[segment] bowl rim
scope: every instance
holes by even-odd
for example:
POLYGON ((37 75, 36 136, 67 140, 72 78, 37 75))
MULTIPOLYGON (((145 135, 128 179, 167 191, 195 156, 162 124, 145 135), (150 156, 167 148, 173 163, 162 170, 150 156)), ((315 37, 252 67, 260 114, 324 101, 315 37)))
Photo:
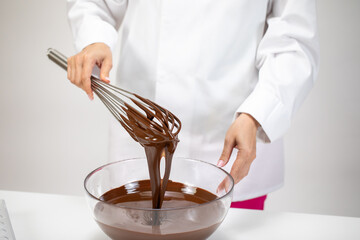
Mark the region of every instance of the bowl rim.
POLYGON ((89 192, 86 186, 87 181, 91 178, 92 175, 106 167, 120 162, 133 161, 144 159, 146 160, 146 157, 134 157, 136 158, 131 158, 123 159, 111 162, 103 165, 95 169, 88 174, 87 175, 84 180, 83 185, 84 183, 84 188, 86 192, 89 197, 104 204, 109 205, 113 207, 124 209, 140 210, 145 211, 169 211, 186 209, 190 209, 207 205, 220 200, 228 196, 233 193, 234 188, 235 184, 233 177, 225 170, 211 163, 205 161, 192 158, 182 157, 173 157, 176 159, 183 159, 188 161, 199 162, 210 165, 210 166, 218 168, 220 170, 226 174, 230 179, 231 183, 231 187, 229 191, 224 194, 224 195, 213 200, 212 201, 200 204, 196 204, 192 206, 172 208, 162 208, 158 209, 148 208, 135 207, 123 206, 119 206, 109 203, 98 198, 89 192))

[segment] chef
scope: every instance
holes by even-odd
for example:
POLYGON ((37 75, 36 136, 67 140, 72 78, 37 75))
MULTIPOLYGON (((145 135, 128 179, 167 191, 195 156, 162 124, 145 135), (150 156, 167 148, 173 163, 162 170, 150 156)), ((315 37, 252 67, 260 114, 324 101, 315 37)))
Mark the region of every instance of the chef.
MULTIPOLYGON (((293 117, 310 90, 317 75, 319 58, 317 37, 315 0, 123 0, 68 0, 68 16, 78 53, 68 59, 68 77, 72 83, 81 88, 93 99, 93 93, 90 86, 90 76, 95 65, 100 67, 100 79, 108 83, 114 57, 118 59, 116 81, 117 85, 154 101, 174 113, 182 122, 182 129, 179 136, 180 141, 175 155, 208 161, 228 170, 236 182, 232 207, 263 209, 267 194, 282 187, 284 177, 283 148, 282 137, 289 127, 293 117), (115 51, 117 45, 121 46, 115 51)), ((142 147, 131 139, 116 120, 112 120, 110 136, 110 161, 134 157, 145 156, 142 147)), ((219 189, 227 187, 225 183, 219 189)))

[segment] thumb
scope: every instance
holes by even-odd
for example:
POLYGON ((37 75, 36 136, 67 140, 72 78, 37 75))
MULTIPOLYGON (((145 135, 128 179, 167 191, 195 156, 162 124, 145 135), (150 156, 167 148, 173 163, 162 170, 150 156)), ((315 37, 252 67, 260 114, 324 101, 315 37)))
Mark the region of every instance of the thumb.
POLYGON ((225 139, 224 144, 224 146, 221 155, 217 164, 217 166, 221 167, 225 166, 228 162, 229 160, 234 146, 233 141, 232 141, 225 139))
POLYGON ((105 82, 109 83, 110 82, 109 79, 109 73, 112 67, 112 61, 111 57, 107 57, 109 58, 105 58, 101 65, 100 74, 100 79, 105 82))

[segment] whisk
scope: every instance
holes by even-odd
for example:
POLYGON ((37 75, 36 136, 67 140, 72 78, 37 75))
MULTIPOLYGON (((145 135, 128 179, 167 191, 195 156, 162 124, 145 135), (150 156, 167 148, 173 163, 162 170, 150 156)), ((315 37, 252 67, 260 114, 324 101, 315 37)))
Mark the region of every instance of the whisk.
MULTIPOLYGON (((181 122, 176 116, 164 108, 153 102, 136 94, 123 89, 104 82, 92 75, 91 78, 91 85, 92 89, 99 98, 113 115, 127 131, 133 139, 143 145, 166 142, 170 139, 177 139, 177 135, 181 128, 181 122)), ((67 58, 61 53, 54 49, 48 48, 47 55, 51 60, 64 69, 67 70, 67 58)))

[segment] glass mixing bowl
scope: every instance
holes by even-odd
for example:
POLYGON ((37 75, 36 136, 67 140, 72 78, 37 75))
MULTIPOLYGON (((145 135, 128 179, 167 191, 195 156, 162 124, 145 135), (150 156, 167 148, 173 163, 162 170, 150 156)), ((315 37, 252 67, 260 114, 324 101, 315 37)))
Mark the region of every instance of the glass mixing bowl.
MULTIPOLYGON (((170 180, 182 183, 191 191, 201 188, 217 196, 217 198, 209 202, 186 207, 153 209, 151 208, 140 208, 110 204, 99 199, 102 195, 112 189, 141 180, 149 179, 147 160, 143 158, 117 161, 100 167, 91 172, 86 178, 84 183, 87 199, 93 215, 96 221, 103 231, 111 238, 115 240, 137 240, 135 239, 159 240, 206 239, 216 230, 226 216, 232 200, 234 182, 230 174, 214 165, 198 160, 183 158, 173 158, 170 176, 170 180), (228 185, 228 191, 224 191, 217 192, 218 185, 225 179, 228 185)), ((165 168, 162 163, 161 169, 165 168)))

